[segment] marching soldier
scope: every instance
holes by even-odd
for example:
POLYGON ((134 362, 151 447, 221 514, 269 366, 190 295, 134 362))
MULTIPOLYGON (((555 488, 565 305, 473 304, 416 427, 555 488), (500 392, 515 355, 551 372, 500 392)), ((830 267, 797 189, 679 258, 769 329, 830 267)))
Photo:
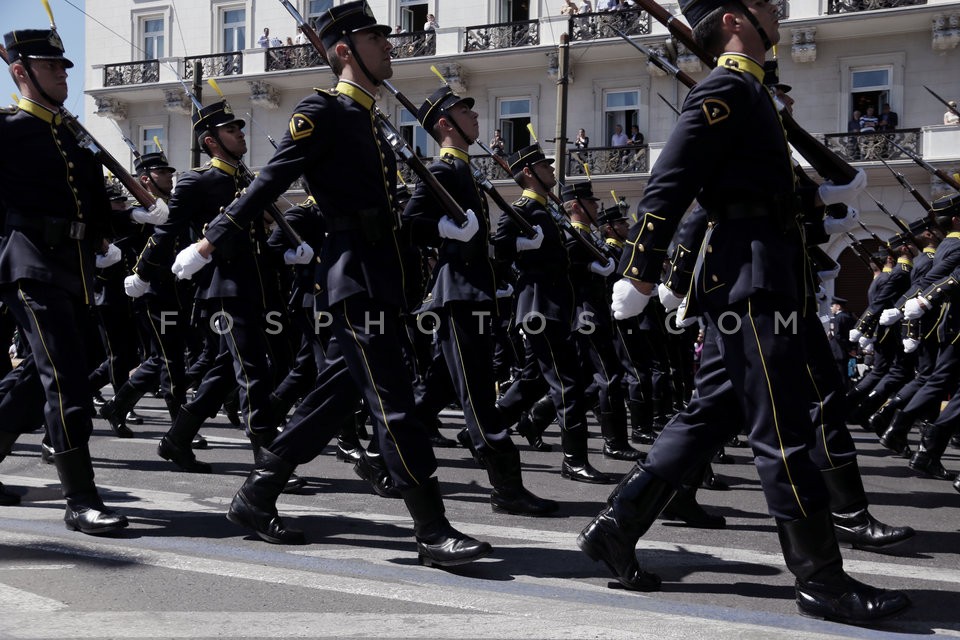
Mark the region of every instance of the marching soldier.
MULTIPOLYGON (((381 82, 392 76, 390 27, 378 24, 365 0, 337 5, 319 17, 317 27, 328 62, 340 79, 334 91, 319 91, 299 102, 279 149, 244 195, 208 225, 202 240, 190 249, 205 261, 230 245, 239 227, 254 219, 298 177, 303 174, 324 218, 327 233, 320 255, 315 293, 317 308, 327 317, 333 337, 315 390, 304 399, 282 433, 257 453, 255 467, 230 505, 227 518, 275 544, 304 544, 304 532, 288 528, 277 512, 276 499, 295 467, 313 459, 354 411, 359 390, 371 413, 381 452, 393 480, 413 518, 419 558, 424 565, 452 566, 469 562, 489 554, 491 547, 458 531, 446 520, 439 483, 433 475, 437 466, 424 426, 413 417, 414 405, 411 381, 403 360, 400 314, 405 305, 398 221, 392 207, 396 186, 396 161, 376 123, 375 93, 381 82)), ((184 276, 203 265, 199 260, 186 267, 184 276)))
MULTIPOLYGON (((67 69, 73 67, 55 30, 16 30, 5 34, 6 59, 22 96, 17 108, 0 112, 0 137, 11 152, 0 157, 0 198, 6 208, 6 227, 0 249, 0 297, 15 317, 32 350, 37 372, 44 388, 46 428, 54 450, 53 457, 67 504, 64 520, 67 528, 90 534, 108 533, 127 526, 127 518, 104 506, 97 489, 88 443, 92 430, 89 386, 82 333, 86 306, 92 305, 95 252, 100 249, 109 223, 110 209, 99 161, 80 145, 76 134, 64 120, 61 109, 67 95, 67 69)), ((0 458, 8 452, 17 435, 0 431, 0 458)), ((0 425, 14 422, 13 416, 0 414, 0 425)), ((21 376, 22 384, 35 384, 35 376, 21 376)))
MULTIPOLYGON (((590 558, 603 561, 626 588, 651 591, 660 589, 660 577, 640 570, 635 553, 636 543, 676 491, 733 434, 714 425, 724 423, 726 388, 731 385, 744 417, 768 507, 775 520, 786 564, 796 577, 797 604, 802 613, 848 623, 861 623, 892 615, 910 606, 903 593, 883 591, 855 581, 843 571, 823 478, 810 458, 811 424, 806 397, 795 390, 805 388, 804 331, 781 331, 776 319, 801 316, 808 301, 805 246, 797 219, 799 205, 788 147, 771 94, 763 85, 763 58, 779 36, 776 6, 762 1, 729 4, 718 0, 681 0, 681 10, 692 26, 698 44, 719 56, 717 67, 688 94, 677 126, 669 139, 639 205, 640 218, 631 231, 620 269, 624 277, 614 285, 613 309, 617 318, 640 314, 654 289, 671 236, 694 194, 707 212, 709 223, 687 313, 703 316, 708 329, 698 377, 698 396, 664 428, 644 462, 627 475, 609 498, 608 505, 582 532, 577 543, 590 558)), ((820 187, 820 198, 826 204, 851 199, 864 184, 862 175, 849 185, 820 187)))
POLYGON ((417 115, 424 129, 433 133, 441 145, 439 159, 429 167, 439 182, 467 212, 469 223, 462 229, 444 215, 436 200, 423 183, 419 183, 404 212, 403 219, 415 241, 438 248, 438 260, 432 272, 426 297, 416 312, 434 314, 439 350, 425 377, 416 387, 416 412, 421 421, 430 420, 455 395, 464 413, 466 428, 459 438, 487 470, 493 490, 490 499, 493 510, 522 515, 544 516, 559 509, 555 501, 538 498, 522 485, 519 451, 509 436, 505 422, 495 407, 495 384, 492 366, 493 351, 490 319, 498 316, 495 271, 488 252, 490 218, 485 198, 475 180, 470 166, 469 149, 480 133, 473 98, 461 98, 446 86, 434 92, 421 106, 417 115))

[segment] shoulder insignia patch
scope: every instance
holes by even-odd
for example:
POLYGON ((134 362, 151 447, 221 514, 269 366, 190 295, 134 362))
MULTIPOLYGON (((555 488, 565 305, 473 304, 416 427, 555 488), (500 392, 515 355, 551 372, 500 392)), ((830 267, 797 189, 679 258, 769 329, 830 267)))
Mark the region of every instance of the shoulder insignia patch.
POLYGON ((730 116, 730 109, 726 103, 722 100, 714 98, 708 98, 703 101, 701 108, 704 113, 709 125, 714 125, 724 120, 730 116))
POLYGON ((299 113, 294 113, 291 117, 289 124, 289 130, 293 140, 298 141, 309 136, 314 129, 314 125, 308 117, 299 113))

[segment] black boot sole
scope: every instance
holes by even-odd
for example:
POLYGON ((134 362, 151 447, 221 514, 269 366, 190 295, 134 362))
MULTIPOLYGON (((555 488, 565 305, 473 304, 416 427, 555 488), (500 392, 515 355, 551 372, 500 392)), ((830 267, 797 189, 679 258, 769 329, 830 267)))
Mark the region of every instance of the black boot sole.
POLYGON ((556 514, 559 509, 559 505, 555 503, 555 506, 545 509, 536 509, 528 510, 516 508, 511 508, 501 504, 495 504, 491 501, 491 508, 493 512, 519 516, 543 518, 550 517, 556 514))
POLYGON ((628 590, 643 592, 656 592, 661 591, 662 587, 660 578, 654 574, 645 574, 650 576, 649 582, 643 583, 629 583, 621 579, 615 568, 604 558, 599 548, 590 541, 582 533, 578 535, 577 542, 578 548, 594 562, 601 562, 622 587, 628 590))
POLYGON ((487 547, 479 551, 474 555, 446 560, 438 560, 430 557, 418 551, 418 560, 421 565, 427 567, 447 567, 458 566, 471 563, 475 561, 488 556, 492 554, 493 550, 488 544, 487 547))
POLYGON ((599 471, 597 476, 582 476, 572 472, 564 468, 561 468, 561 477, 573 481, 591 484, 614 484, 618 480, 599 471))
POLYGON ((296 537, 291 540, 285 540, 262 532, 257 529, 240 517, 236 515, 231 511, 227 511, 226 517, 230 522, 250 531, 266 542, 277 545, 292 546, 304 545, 307 544, 305 536, 301 537, 296 537))

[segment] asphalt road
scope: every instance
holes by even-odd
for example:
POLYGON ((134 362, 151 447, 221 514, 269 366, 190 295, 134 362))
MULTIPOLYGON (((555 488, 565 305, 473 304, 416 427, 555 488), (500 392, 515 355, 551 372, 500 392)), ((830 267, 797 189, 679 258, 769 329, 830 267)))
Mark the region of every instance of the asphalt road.
MULTIPOLYGON (((24 498, 21 507, 0 507, 0 638, 490 638, 903 638, 913 636, 960 636, 960 497, 948 483, 914 477, 903 460, 883 455, 873 438, 858 430, 854 433, 873 513, 885 522, 913 525, 919 533, 890 556, 844 549, 846 570, 864 582, 908 591, 915 605, 909 612, 874 629, 857 628, 801 617, 796 613, 793 590, 747 449, 728 449, 734 464, 714 466, 731 491, 700 491, 701 502, 728 519, 725 531, 703 531, 659 520, 638 545, 642 565, 665 579, 662 593, 640 594, 610 587, 610 577, 576 548, 575 535, 598 510, 612 488, 562 480, 557 426, 546 432, 554 453, 532 452, 520 438, 525 481, 533 492, 562 502, 558 517, 537 519, 492 513, 488 504, 488 481, 463 449, 437 449, 448 518, 463 531, 491 542, 496 549, 490 558, 449 571, 418 566, 410 521, 401 501, 375 497, 347 465, 337 461, 331 450, 297 471, 310 482, 306 495, 282 496, 280 513, 308 535, 309 545, 291 548, 266 544, 224 519, 226 507, 252 465, 252 453, 241 433, 220 416, 202 429, 212 446, 197 457, 213 464, 213 475, 183 474, 155 455, 157 441, 168 426, 160 401, 148 396, 137 409, 147 420, 134 439, 120 440, 98 419, 91 443, 99 486, 106 501, 128 515, 132 526, 115 537, 97 538, 64 529, 63 505, 54 468, 39 461, 40 433, 23 436, 0 467, 2 482, 24 498)), ((602 459, 597 436, 591 439, 591 457, 596 467, 618 474, 629 470, 629 463, 602 459)), ((463 421, 458 411, 442 414, 450 437, 463 421)), ((951 448, 944 460, 946 467, 960 470, 960 452, 951 448)))

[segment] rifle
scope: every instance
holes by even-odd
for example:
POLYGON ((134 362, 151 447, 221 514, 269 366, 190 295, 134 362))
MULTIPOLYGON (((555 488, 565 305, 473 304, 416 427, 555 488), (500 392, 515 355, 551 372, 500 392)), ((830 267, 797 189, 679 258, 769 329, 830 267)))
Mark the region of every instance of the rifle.
POLYGON ((881 270, 886 266, 873 256, 873 254, 866 250, 860 241, 850 232, 845 232, 848 238, 851 242, 851 248, 856 256, 872 271, 874 266, 878 267, 881 270))
POLYGON ((924 88, 939 101, 945 105, 948 110, 957 115, 960 116, 960 112, 956 107, 951 105, 951 104, 925 85, 924 84, 924 88))
POLYGON ((930 204, 903 175, 894 169, 882 158, 879 159, 885 167, 894 175, 901 186, 909 192, 925 211, 929 211, 930 207, 930 204))
MULTIPOLYGON (((856 176, 857 170, 825 145, 803 129, 793 118, 791 114, 783 110, 780 116, 789 141, 803 157, 807 159, 820 175, 836 184, 847 184, 856 176)), ((680 22, 654 0, 636 0, 637 4, 664 26, 692 53, 712 69, 716 64, 714 57, 703 50, 695 41, 689 28, 680 22)), ((611 26, 618 35, 636 48, 636 44, 623 32, 611 26)), ((676 77, 682 81, 681 76, 676 77)))
POLYGON ((887 251, 888 255, 894 255, 894 252, 890 248, 889 243, 883 240, 874 232, 867 227, 861 220, 857 220, 858 225, 866 232, 877 242, 879 246, 883 248, 887 251))
POLYGON ((922 251, 924 247, 920 243, 912 233, 907 225, 890 211, 879 201, 871 194, 867 193, 868 196, 874 201, 878 208, 892 220, 896 226, 900 229, 902 233, 918 250, 922 251))
POLYGON ((916 154, 908 149, 902 146, 892 139, 892 135, 888 135, 885 139, 906 155, 917 164, 942 181, 946 183, 956 190, 960 191, 960 182, 945 172, 932 166, 916 154))

